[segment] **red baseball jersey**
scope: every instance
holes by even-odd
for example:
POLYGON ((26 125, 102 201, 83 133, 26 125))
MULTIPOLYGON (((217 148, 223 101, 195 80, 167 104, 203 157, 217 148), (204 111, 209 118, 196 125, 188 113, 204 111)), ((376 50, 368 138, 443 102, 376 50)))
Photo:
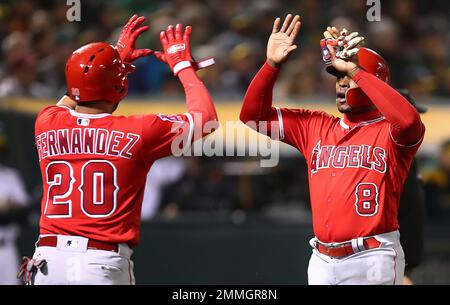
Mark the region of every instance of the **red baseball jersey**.
POLYGON ((363 121, 350 129, 343 120, 323 112, 298 109, 275 108, 279 127, 280 139, 298 149, 304 156, 308 164, 309 185, 313 219, 314 232, 317 238, 324 242, 341 242, 356 238, 394 231, 398 229, 397 214, 401 192, 413 158, 423 139, 411 146, 405 146, 395 142, 390 133, 391 125, 382 115, 368 121, 363 121))
MULTIPOLYGON (((139 241, 140 212, 147 173, 155 160, 171 154, 171 145, 178 136, 190 143, 193 131, 193 121, 190 113, 170 116, 149 114, 125 117, 108 114, 89 115, 79 113, 66 107, 50 106, 40 111, 35 124, 35 137, 43 183, 43 196, 41 206, 40 234, 51 234, 74 235, 112 243, 126 243, 130 246, 136 245, 139 241)), ((180 146, 185 142, 179 141, 180 146)))

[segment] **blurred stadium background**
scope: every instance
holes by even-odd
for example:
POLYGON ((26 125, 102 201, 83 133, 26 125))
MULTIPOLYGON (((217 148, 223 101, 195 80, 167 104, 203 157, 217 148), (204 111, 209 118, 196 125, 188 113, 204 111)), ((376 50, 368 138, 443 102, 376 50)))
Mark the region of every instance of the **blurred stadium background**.
MULTIPOLYGON (((180 22, 193 26, 192 51, 195 58, 215 57, 216 65, 198 72, 213 96, 221 122, 238 120, 242 98, 250 81, 265 59, 265 46, 275 17, 291 12, 301 14, 302 27, 298 40, 299 48, 283 69, 275 89, 275 97, 278 105, 325 110, 334 113, 334 79, 324 71, 319 44, 324 28, 330 24, 364 33, 368 46, 382 54, 390 64, 393 87, 408 89, 417 102, 429 109, 422 117, 427 129, 425 139, 417 157, 426 197, 425 222, 425 249, 422 262, 410 275, 417 284, 450 284, 450 44, 449 19, 450 3, 446 0, 381 0, 381 22, 368 22, 366 18, 368 7, 365 0, 321 1, 233 0, 177 0, 173 1, 139 0, 81 0, 81 21, 69 22, 65 16, 69 7, 64 0, 2 0, 0 4, 0 145, 2 154, 0 164, 14 168, 20 172, 28 196, 26 217, 6 217, 10 211, 0 208, 0 246, 8 241, 1 228, 16 223, 22 227, 18 242, 20 255, 31 254, 37 237, 41 184, 33 133, 34 117, 44 105, 55 103, 65 92, 64 68, 66 59, 73 50, 91 41, 107 41, 115 45, 121 27, 134 12, 147 16, 151 29, 139 41, 138 46, 159 49, 158 32, 169 25, 180 22)), ((257 157, 214 157, 166 158, 155 164, 150 173, 143 209, 142 240, 135 253, 137 283, 143 284, 305 284, 310 248, 307 240, 312 236, 306 165, 302 155, 283 145, 279 166, 272 168, 260 168, 257 157)), ((165 66, 152 56, 136 62, 137 71, 130 76, 129 97, 119 106, 118 115, 149 112, 176 113, 185 110, 182 87, 165 66)))

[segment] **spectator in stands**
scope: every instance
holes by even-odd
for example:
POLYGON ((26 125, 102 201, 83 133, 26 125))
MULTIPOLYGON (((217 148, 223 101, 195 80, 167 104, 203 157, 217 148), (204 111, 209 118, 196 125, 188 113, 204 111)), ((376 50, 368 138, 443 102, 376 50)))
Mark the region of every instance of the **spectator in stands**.
POLYGON ((184 174, 186 165, 184 158, 167 157, 155 161, 152 166, 147 176, 147 178, 142 205, 141 216, 141 220, 149 220, 153 218, 160 208, 164 189, 169 185, 179 180, 184 174))
POLYGON ((3 41, 2 46, 3 55, 6 60, 5 69, 5 76, 0 82, 0 98, 11 97, 23 97, 48 98, 51 92, 48 87, 38 81, 37 78, 36 70, 38 63, 38 59, 36 55, 29 45, 28 37, 22 33, 18 32, 13 32, 3 41))
POLYGON ((186 168, 183 175, 176 181, 166 187, 163 196, 161 208, 165 214, 174 216, 180 211, 229 211, 239 207, 239 202, 236 181, 224 175, 222 168, 208 159, 201 157, 190 157, 186 159, 186 168))
POLYGON ((19 224, 23 224, 26 219, 26 206, 28 202, 28 196, 19 173, 14 169, 3 165, 3 158, 5 154, 7 146, 7 138, 3 122, 0 121, 0 212, 0 285, 12 285, 20 283, 16 277, 20 259, 16 243, 19 233, 19 224))
MULTIPOLYGON (((404 280, 404 284, 412 284, 411 275, 414 269, 419 266, 422 260, 424 252, 424 235, 426 211, 425 200, 425 192, 423 182, 418 167, 418 163, 415 158, 411 165, 408 176, 405 182, 402 195, 400 199, 400 206, 398 212, 398 217, 400 236, 400 240, 404 251, 406 264, 404 280)), ((427 110, 424 106, 417 104, 408 90, 400 89, 399 91, 416 109, 419 113, 424 114, 427 110)))
POLYGON ((432 162, 425 164, 425 168, 423 170, 423 177, 425 184, 426 197, 427 215, 435 221, 448 221, 448 217, 450 216, 450 140, 446 140, 441 146, 437 162, 432 162))
MULTIPOLYGON (((215 56, 217 63, 213 70, 205 71, 202 76, 205 83, 213 84, 212 91, 217 94, 240 94, 264 55, 259 51, 264 49, 267 29, 271 27, 273 16, 284 14, 289 7, 305 12, 302 23, 302 41, 319 41, 321 34, 320 29, 329 24, 336 24, 372 35, 367 44, 378 50, 391 64, 394 85, 408 88, 418 98, 431 94, 445 96, 450 96, 450 64, 448 54, 450 37, 447 33, 449 26, 447 1, 424 3, 418 0, 397 0, 383 3, 381 22, 367 22, 365 15, 369 6, 363 1, 301 1, 291 0, 282 2, 271 0, 259 0, 247 1, 241 0, 221 1, 217 0, 151 1, 82 1, 81 22, 68 22, 66 16, 68 7, 64 1, 8 0, 0 4, 0 22, 0 40, 13 33, 18 33, 32 41, 38 75, 33 76, 33 65, 28 79, 16 68, 5 70, 10 62, 6 55, 0 56, 0 80, 3 84, 3 96, 18 93, 27 96, 44 96, 41 89, 18 90, 21 86, 13 85, 11 79, 20 79, 28 87, 35 87, 39 84, 44 85, 54 97, 61 94, 64 81, 62 58, 67 58, 67 51, 101 38, 113 42, 120 31, 120 19, 125 17, 129 11, 140 11, 152 16, 151 31, 157 32, 147 37, 158 37, 157 33, 175 20, 192 25, 198 30, 192 38, 192 48, 194 56, 205 47, 210 46, 207 56, 215 56), (421 71, 427 72, 421 77, 421 71)), ((130 94, 144 94, 151 93, 178 94, 182 91, 170 78, 164 77, 164 67, 152 60, 143 60, 135 64, 145 66, 130 87, 130 94)), ((320 69, 310 69, 307 80, 303 84, 311 94, 323 94, 324 88, 313 84, 321 84, 325 76, 320 73, 320 69)), ((295 56, 306 70, 309 65, 321 64, 320 57, 311 59, 315 62, 307 62, 303 59, 312 51, 301 47, 295 56)), ((140 42, 143 46, 158 49, 160 44, 155 38, 140 42)), ((295 94, 298 89, 298 83, 284 83, 295 94)))

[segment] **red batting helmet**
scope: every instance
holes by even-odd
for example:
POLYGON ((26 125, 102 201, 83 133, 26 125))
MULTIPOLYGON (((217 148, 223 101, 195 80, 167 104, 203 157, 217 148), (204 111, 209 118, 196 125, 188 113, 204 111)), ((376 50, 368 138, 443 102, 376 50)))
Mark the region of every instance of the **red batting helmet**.
POLYGON ((107 43, 101 42, 96 42, 85 45, 73 52, 66 64, 66 79, 69 97, 78 102, 83 102, 103 100, 115 103, 120 102, 126 95, 128 91, 128 81, 127 74, 134 70, 134 66, 128 63, 123 63, 118 52, 114 47, 107 43))
MULTIPOLYGON (((384 82, 388 82, 390 77, 390 70, 388 64, 384 58, 373 50, 366 48, 360 48, 357 54, 358 58, 359 65, 362 69, 371 74, 375 76, 384 82)), ((368 98, 362 91, 359 87, 347 90, 346 97, 347 103, 351 106, 372 104, 368 98)), ((331 74, 337 76, 339 74, 333 66, 329 66, 325 69, 331 74)))
MULTIPOLYGON (((360 67, 364 69, 367 72, 372 74, 387 83, 390 77, 390 72, 389 67, 385 59, 380 55, 374 51, 370 49, 361 47, 357 54, 360 67)), ((329 66, 325 69, 331 74, 337 76, 339 74, 333 66, 329 66)))

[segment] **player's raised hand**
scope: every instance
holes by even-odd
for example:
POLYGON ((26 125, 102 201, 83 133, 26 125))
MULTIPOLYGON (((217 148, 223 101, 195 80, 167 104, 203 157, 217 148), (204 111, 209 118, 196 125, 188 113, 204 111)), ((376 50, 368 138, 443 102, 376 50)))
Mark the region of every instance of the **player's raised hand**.
POLYGON ((341 58, 337 56, 338 51, 337 50, 333 45, 329 44, 325 45, 327 46, 331 59, 331 65, 338 71, 342 73, 351 77, 360 69, 358 62, 357 51, 346 60, 341 58))
POLYGON ((130 19, 128 22, 123 28, 116 45, 116 48, 118 51, 122 60, 126 62, 130 63, 141 57, 150 55, 154 52, 149 49, 135 49, 136 40, 141 34, 149 29, 149 26, 145 26, 139 27, 144 21, 145 23, 146 18, 135 14, 130 19))
MULTIPOLYGON (((358 32, 354 32, 350 33, 346 28, 339 32, 336 27, 328 27, 324 34, 325 39, 321 41, 321 45, 326 44, 330 57, 329 65, 330 63, 336 70, 345 74, 351 74, 359 69, 357 53, 364 42, 364 37, 360 36, 358 32)), ((325 61, 325 54, 324 59, 325 61)))
POLYGON ((281 65, 297 47, 294 43, 296 37, 299 31, 301 26, 300 17, 299 15, 294 16, 292 14, 288 14, 284 21, 281 25, 281 18, 276 18, 274 22, 272 33, 269 38, 267 48, 267 60, 270 65, 277 67, 281 65))
POLYGON ((158 51, 153 54, 162 61, 168 64, 176 76, 181 70, 187 68, 192 67, 192 57, 190 51, 190 35, 192 30, 192 26, 186 26, 183 34, 183 28, 182 24, 177 24, 175 28, 170 24, 166 30, 160 33, 160 40, 163 48, 162 52, 158 51))

